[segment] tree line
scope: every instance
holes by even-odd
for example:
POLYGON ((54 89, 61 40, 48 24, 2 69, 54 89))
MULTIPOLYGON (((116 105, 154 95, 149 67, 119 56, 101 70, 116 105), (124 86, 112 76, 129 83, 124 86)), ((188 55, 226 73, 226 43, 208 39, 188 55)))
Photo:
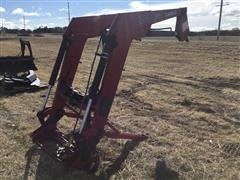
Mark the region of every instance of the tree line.
MULTIPOLYGON (((56 27, 50 28, 46 26, 42 27, 39 27, 33 30, 27 29, 28 30, 20 29, 9 29, 5 27, 2 28, 1 26, 0 30, 1 32, 13 34, 32 34, 30 33, 38 34, 47 33, 60 34, 64 33, 67 27, 56 27)), ((151 30, 145 35, 150 36, 174 36, 174 31, 163 31, 156 29, 152 30, 151 30)), ((196 32, 192 31, 190 32, 190 36, 216 36, 217 34, 217 30, 211 30, 209 31, 204 31, 196 32)), ((221 36, 240 36, 240 29, 238 28, 234 28, 231 30, 221 30, 221 36)))
MULTIPOLYGON (((155 30, 151 30, 147 32, 147 36, 153 37, 156 36, 174 36, 175 34, 175 32, 173 31, 158 31, 156 28, 155 30)), ((208 31, 204 31, 196 32, 192 31, 188 34, 191 36, 216 36, 217 34, 217 30, 210 30, 208 31)), ((231 30, 221 30, 220 34, 222 35, 220 36, 240 36, 240 29, 238 28, 234 28, 231 30)))
POLYGON ((13 34, 25 34, 30 33, 28 34, 35 33, 37 34, 42 33, 58 33, 60 34, 65 32, 63 31, 65 31, 67 27, 56 27, 50 28, 46 26, 42 27, 39 27, 33 30, 27 29, 9 29, 5 27, 1 28, 0 29, 1 32, 13 34))

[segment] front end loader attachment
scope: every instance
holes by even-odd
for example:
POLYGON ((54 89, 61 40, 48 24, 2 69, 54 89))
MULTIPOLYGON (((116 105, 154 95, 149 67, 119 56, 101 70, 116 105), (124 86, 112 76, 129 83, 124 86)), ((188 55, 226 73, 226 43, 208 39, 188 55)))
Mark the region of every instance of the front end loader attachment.
POLYGON ((95 170, 98 164, 97 147, 103 137, 118 139, 126 139, 138 142, 145 140, 147 138, 141 131, 135 134, 121 131, 108 118, 122 73, 130 45, 133 40, 141 40, 150 29, 152 24, 172 18, 177 16, 176 29, 176 35, 179 41, 188 41, 188 33, 189 31, 186 8, 165 10, 136 12, 96 16, 73 18, 63 36, 63 39, 49 81, 48 89, 42 107, 37 116, 41 126, 32 133, 31 137, 34 143, 38 144, 41 148, 57 160, 63 162, 66 166, 82 170, 95 170), (72 86, 87 38, 100 37, 92 63, 86 88, 83 93, 79 92, 72 86), (68 135, 61 132, 58 123, 63 117, 68 117, 69 120, 74 121, 74 126, 68 135), (57 81, 57 86, 51 107, 47 102, 52 88, 57 81), (93 68, 96 61, 96 69, 93 68))

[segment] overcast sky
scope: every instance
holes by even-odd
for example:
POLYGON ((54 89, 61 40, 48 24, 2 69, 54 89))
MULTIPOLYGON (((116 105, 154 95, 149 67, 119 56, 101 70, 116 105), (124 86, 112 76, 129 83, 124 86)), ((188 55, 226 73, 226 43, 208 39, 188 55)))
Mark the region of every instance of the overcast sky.
MULTIPOLYGON (((148 10, 158 10, 184 7, 188 7, 188 13, 190 29, 195 31, 206 30, 212 30, 217 28, 218 21, 220 0, 149 0, 141 1, 119 0, 77 0, 69 0, 70 5, 71 17, 117 13, 124 12, 148 10)), ((25 16, 26 28, 33 29, 42 26, 54 27, 55 26, 68 26, 67 9, 67 1, 65 0, 13 0, 0 0, 0 21, 6 28, 23 28, 23 16, 25 16)), ((222 24, 222 29, 240 28, 240 0, 224 0, 222 24)), ((155 28, 162 27, 175 27, 175 18, 167 21, 164 21, 154 25, 155 28)))

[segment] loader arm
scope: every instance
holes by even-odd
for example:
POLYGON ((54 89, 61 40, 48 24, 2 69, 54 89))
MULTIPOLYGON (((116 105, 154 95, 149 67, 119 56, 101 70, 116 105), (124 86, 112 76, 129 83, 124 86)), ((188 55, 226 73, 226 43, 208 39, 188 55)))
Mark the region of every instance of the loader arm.
MULTIPOLYGON (((109 60, 109 64, 107 69, 105 81, 108 81, 109 73, 113 72, 118 71, 116 75, 113 76, 115 82, 113 86, 109 84, 112 88, 111 92, 113 97, 115 95, 116 87, 120 78, 123 66, 131 43, 133 39, 139 40, 144 37, 146 33, 150 28, 152 24, 166 20, 177 16, 176 28, 175 29, 177 38, 181 41, 188 41, 188 34, 189 30, 187 16, 187 8, 181 8, 177 9, 154 11, 147 11, 130 13, 126 13, 110 15, 95 16, 87 17, 73 18, 68 27, 64 35, 63 44, 64 48, 60 49, 59 54, 65 54, 65 57, 61 56, 56 62, 50 80, 49 84, 54 85, 58 73, 60 69, 60 65, 62 65, 61 73, 59 79, 65 83, 70 87, 72 83, 78 66, 78 61, 81 57, 83 50, 85 44, 88 38, 100 36, 102 32, 112 26, 111 33, 115 35, 118 43, 118 47, 113 53, 109 60), (66 43, 71 45, 67 47, 66 43), (117 62, 113 63, 110 62, 117 62)), ((64 100, 62 102, 57 90, 53 106, 56 110, 61 109, 64 105, 64 100)))
POLYGON ((41 124, 40 128, 33 132, 32 137, 34 142, 43 144, 52 136, 56 136, 57 122, 64 116, 74 117, 82 120, 79 129, 73 133, 79 152, 79 158, 74 157, 70 160, 64 160, 69 166, 81 168, 81 162, 92 157, 92 153, 96 151, 96 146, 100 140, 104 135, 111 138, 117 138, 130 139, 139 141, 146 138, 143 134, 138 135, 126 133, 122 133, 115 129, 108 121, 108 117, 117 89, 124 65, 132 40, 141 40, 150 29, 152 24, 172 18, 177 16, 176 27, 176 36, 179 41, 188 41, 188 34, 189 30, 187 16, 187 9, 184 8, 166 10, 134 12, 118 14, 73 18, 63 36, 63 40, 49 81, 49 88, 42 109, 37 115, 41 124), (79 63, 85 44, 88 38, 96 37, 101 36, 103 48, 101 53, 95 53, 100 57, 96 72, 90 87, 87 90, 85 96, 78 95, 72 89, 72 85, 79 63), (46 108, 47 101, 51 88, 55 84, 57 76, 60 70, 57 87, 52 106, 46 108), (74 100, 79 99, 79 108, 81 113, 71 112, 66 112, 66 107, 69 107, 68 99, 74 100), (113 130, 111 131, 105 131, 106 124, 113 130))

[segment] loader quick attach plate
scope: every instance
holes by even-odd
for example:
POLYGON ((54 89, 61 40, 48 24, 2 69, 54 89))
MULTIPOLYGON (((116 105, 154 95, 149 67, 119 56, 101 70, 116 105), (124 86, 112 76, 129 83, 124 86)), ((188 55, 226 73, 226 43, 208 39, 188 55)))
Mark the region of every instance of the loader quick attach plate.
POLYGON ((33 70, 36 71, 37 69, 33 61, 34 59, 34 57, 28 56, 9 56, 7 57, 0 57, 0 74, 8 73, 9 74, 23 72, 25 72, 29 70, 33 70))

